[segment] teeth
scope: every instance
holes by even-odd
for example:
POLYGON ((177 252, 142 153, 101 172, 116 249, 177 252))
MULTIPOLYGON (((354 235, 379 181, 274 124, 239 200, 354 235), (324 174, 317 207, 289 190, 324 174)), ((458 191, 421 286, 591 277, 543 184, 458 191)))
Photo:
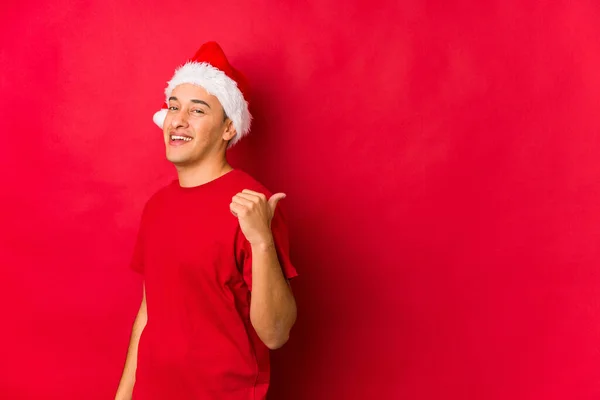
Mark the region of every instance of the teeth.
POLYGON ((174 140, 178 140, 191 141, 192 139, 193 138, 181 136, 175 135, 171 135, 171 139, 174 140))

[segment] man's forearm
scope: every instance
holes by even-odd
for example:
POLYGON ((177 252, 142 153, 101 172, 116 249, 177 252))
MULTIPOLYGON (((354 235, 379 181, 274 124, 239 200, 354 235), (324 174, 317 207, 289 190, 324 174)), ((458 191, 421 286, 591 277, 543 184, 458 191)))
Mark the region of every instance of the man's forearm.
POLYGON ((274 349, 281 347, 288 340, 290 331, 295 322, 297 313, 295 300, 290 287, 282 272, 273 242, 252 246, 252 292, 250 312, 250 317, 254 328, 261 339, 269 348, 274 349))
POLYGON ((129 400, 132 398, 132 394, 135 382, 135 375, 137 367, 138 344, 142 333, 147 323, 147 313, 145 299, 145 294, 141 305, 133 325, 130 341, 122 376, 116 393, 115 400, 129 400))

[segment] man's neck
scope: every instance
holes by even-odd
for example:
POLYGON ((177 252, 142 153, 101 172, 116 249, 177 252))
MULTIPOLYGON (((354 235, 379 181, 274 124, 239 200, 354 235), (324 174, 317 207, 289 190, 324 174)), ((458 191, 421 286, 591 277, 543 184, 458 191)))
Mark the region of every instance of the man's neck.
POLYGON ((202 185, 218 178, 233 170, 233 169, 225 159, 221 162, 217 163, 201 163, 196 165, 176 167, 180 186, 185 187, 193 187, 202 185))

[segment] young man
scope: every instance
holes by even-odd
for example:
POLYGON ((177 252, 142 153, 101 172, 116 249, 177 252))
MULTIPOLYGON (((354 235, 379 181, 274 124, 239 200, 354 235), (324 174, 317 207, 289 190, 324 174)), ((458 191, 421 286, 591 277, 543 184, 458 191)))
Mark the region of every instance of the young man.
POLYGON ((156 400, 210 399, 233 400, 264 399, 269 385, 269 349, 279 348, 287 341, 296 317, 296 304, 288 281, 297 274, 290 260, 287 228, 277 202, 286 196, 282 193, 272 194, 249 175, 229 166, 225 151, 249 132, 251 118, 248 108, 246 83, 242 74, 231 66, 218 44, 210 41, 201 47, 192 60, 176 70, 166 89, 166 105, 152 118, 163 130, 167 158, 177 167, 178 179, 156 193, 145 205, 131 267, 144 277, 143 299, 133 326, 129 350, 115 399, 156 400))

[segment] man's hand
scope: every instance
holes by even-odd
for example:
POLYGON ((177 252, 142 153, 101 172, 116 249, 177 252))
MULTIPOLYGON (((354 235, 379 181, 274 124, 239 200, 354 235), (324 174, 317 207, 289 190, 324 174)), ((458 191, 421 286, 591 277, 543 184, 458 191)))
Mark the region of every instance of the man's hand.
POLYGON ((245 236, 252 246, 269 246, 273 245, 273 240, 271 228, 271 223, 277 203, 287 196, 283 193, 277 193, 273 195, 267 200, 264 194, 246 189, 232 197, 230 208, 232 214, 238 218, 241 229, 245 236))

